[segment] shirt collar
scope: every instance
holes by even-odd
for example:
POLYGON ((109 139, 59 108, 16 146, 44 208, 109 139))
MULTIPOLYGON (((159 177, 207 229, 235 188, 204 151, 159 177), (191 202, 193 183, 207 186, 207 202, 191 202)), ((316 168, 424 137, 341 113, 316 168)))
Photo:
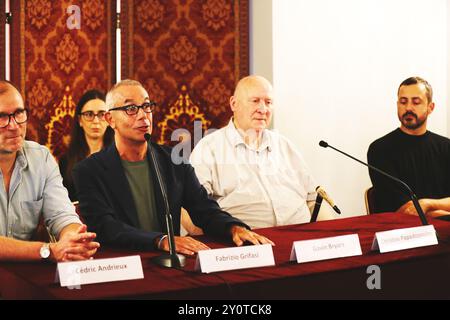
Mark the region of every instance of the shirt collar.
POLYGON ((24 149, 24 147, 23 147, 19 150, 18 150, 16 158, 16 164, 19 168, 24 169, 28 166, 28 163, 26 153, 24 149))
MULTIPOLYGON (((233 146, 233 147, 237 147, 239 145, 243 145, 248 148, 250 149, 251 148, 247 145, 246 145, 243 138, 238 131, 233 121, 233 117, 232 117, 229 122, 226 128, 226 135, 233 146)), ((269 134, 268 135, 267 130, 266 128, 263 132, 262 136, 262 140, 260 145, 257 151, 262 151, 266 149, 270 152, 272 150, 271 141, 269 134)))

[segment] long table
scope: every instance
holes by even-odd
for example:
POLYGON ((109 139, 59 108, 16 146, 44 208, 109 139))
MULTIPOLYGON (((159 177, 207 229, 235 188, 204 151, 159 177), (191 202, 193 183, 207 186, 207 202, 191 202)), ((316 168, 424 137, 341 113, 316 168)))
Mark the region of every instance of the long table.
MULTIPOLYGON (((163 268, 155 265, 149 260, 160 252, 141 252, 102 248, 95 258, 107 258, 140 254, 144 272, 144 279, 97 284, 85 285, 78 289, 62 288, 55 280, 56 265, 48 263, 20 263, 4 262, 0 263, 0 296, 4 299, 137 299, 143 298, 156 299, 312 299, 320 298, 347 299, 437 298, 450 299, 450 222, 437 220, 429 220, 435 227, 441 240, 438 245, 382 254, 370 250, 375 232, 417 226, 421 225, 419 219, 413 216, 387 213, 305 224, 259 229, 259 233, 273 240, 277 246, 273 247, 276 266, 205 274, 194 272, 195 257, 188 258, 186 267, 181 270, 163 268), (352 257, 300 264, 289 261, 293 241, 337 236, 357 233, 360 239, 363 255, 352 257), (381 290, 369 289, 366 282, 371 275, 367 267, 372 265, 379 265, 381 274, 381 290)), ((220 248, 233 245, 229 243, 219 242, 203 236, 199 238, 213 248, 220 248)))

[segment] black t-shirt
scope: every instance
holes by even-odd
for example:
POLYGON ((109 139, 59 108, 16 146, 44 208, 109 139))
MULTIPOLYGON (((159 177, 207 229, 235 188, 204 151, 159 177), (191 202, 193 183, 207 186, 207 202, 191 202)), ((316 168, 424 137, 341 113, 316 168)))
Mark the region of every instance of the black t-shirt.
MULTIPOLYGON (((388 173, 409 185, 418 198, 442 198, 450 196, 450 139, 428 131, 420 136, 408 135, 399 128, 372 143, 369 147, 368 154, 368 163, 388 173)), ((372 170, 369 170, 370 177, 375 190, 374 195, 374 202, 375 212, 393 212, 410 200, 408 191, 396 182, 372 170)))

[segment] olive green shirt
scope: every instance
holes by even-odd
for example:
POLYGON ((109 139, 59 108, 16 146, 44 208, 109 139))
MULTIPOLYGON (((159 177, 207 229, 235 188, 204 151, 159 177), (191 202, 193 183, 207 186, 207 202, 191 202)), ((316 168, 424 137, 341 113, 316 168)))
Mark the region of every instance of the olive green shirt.
POLYGON ((146 158, 144 161, 136 162, 131 162, 122 160, 122 164, 124 168, 125 174, 129 184, 134 201, 141 229, 145 231, 161 231, 161 228, 157 213, 155 198, 155 192, 151 173, 148 160, 146 158))

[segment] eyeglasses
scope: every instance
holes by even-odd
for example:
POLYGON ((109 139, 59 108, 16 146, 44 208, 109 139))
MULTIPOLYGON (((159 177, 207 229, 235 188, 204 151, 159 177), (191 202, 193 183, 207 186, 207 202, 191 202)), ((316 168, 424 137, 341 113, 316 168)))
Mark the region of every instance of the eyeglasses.
POLYGON ((2 113, 0 113, 0 128, 4 128, 8 126, 11 120, 12 116, 17 124, 21 124, 25 123, 28 119, 28 110, 26 109, 19 109, 12 113, 8 114, 2 113))
POLYGON ((127 115, 131 115, 129 116, 136 115, 139 111, 139 109, 143 109, 144 112, 149 114, 153 112, 157 102, 151 101, 150 102, 146 102, 139 106, 137 105, 130 105, 119 107, 117 107, 109 109, 109 111, 116 111, 118 110, 125 111, 127 115))
POLYGON ((93 121, 96 116, 99 120, 104 120, 106 112, 107 111, 100 111, 97 113, 96 113, 92 111, 86 111, 79 114, 87 121, 93 121))

